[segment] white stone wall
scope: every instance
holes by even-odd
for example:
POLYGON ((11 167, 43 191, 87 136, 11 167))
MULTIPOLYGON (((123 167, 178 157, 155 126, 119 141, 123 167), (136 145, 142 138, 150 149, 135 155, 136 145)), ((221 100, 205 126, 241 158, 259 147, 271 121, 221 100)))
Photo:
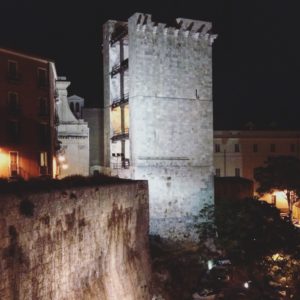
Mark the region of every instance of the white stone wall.
POLYGON ((67 88, 70 84, 70 82, 63 80, 59 80, 56 82, 57 98, 57 104, 56 102, 59 124, 57 128, 58 139, 61 143, 61 148, 57 156, 63 156, 66 160, 62 162, 59 161, 59 178, 61 178, 72 175, 78 175, 89 176, 89 131, 88 124, 81 119, 77 120, 71 111, 68 103, 67 92, 67 88))
POLYGON ((58 138, 61 142, 61 146, 66 159, 65 163, 69 166, 65 169, 61 168, 60 173, 60 178, 71 175, 78 175, 89 176, 89 132, 86 124, 79 125, 63 124, 58 126, 58 138))
MULTIPOLYGON (((205 203, 213 203, 213 142, 211 45, 214 37, 207 33, 210 28, 210 23, 188 20, 183 21, 179 30, 174 28, 165 28, 165 24, 154 24, 149 15, 135 14, 128 20, 129 69, 127 82, 129 87, 129 109, 130 169, 123 172, 118 171, 118 176, 130 176, 135 179, 145 179, 149 180, 150 212, 150 231, 163 237, 177 239, 195 239, 194 230, 194 218, 205 203), (194 21, 194 28, 187 30, 187 25, 194 21), (203 31, 199 31, 203 24, 203 31)), ((104 53, 104 63, 109 61, 109 53, 104 53)), ((111 47, 107 44, 105 50, 109 52, 111 47)), ((108 98, 109 92, 107 88, 106 93, 108 98)), ((106 104, 110 103, 106 98, 106 104)))

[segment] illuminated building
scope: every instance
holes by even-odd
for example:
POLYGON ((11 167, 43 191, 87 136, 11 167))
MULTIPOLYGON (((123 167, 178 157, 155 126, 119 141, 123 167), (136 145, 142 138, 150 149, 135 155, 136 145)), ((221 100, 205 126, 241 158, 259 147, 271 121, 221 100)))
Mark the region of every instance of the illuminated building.
MULTIPOLYGON (((263 166, 268 157, 273 156, 293 156, 300 159, 300 131, 284 131, 274 130, 270 131, 248 130, 235 131, 231 130, 225 130, 223 131, 214 131, 214 158, 215 176, 240 176, 254 181, 254 190, 258 188, 258 183, 254 179, 254 169, 263 166)), ((288 210, 288 205, 285 193, 282 191, 278 191, 272 194, 266 194, 262 199, 274 204, 283 211, 288 210)))
POLYGON ((151 15, 137 13, 129 18, 128 22, 108 21, 103 27, 104 91, 104 166, 106 171, 120 177, 148 180, 150 201, 150 232, 164 237, 178 239, 193 239, 195 217, 205 203, 213 203, 213 140, 212 109, 212 79, 211 56, 212 45, 215 35, 211 35, 211 24, 207 22, 177 18, 175 27, 168 27, 164 24, 152 22, 151 15))
POLYGON ((61 178, 72 175, 80 175, 85 176, 89 175, 89 129, 87 123, 81 118, 76 119, 70 108, 67 95, 68 95, 67 89, 70 84, 65 77, 57 77, 56 84, 57 100, 56 105, 58 121, 57 128, 58 139, 60 142, 60 149, 58 157, 59 165, 59 178, 61 178))
POLYGON ((57 145, 56 141, 55 118, 55 82, 56 72, 54 63, 50 60, 8 49, 0 48, 0 177, 7 178, 12 180, 18 178, 28 179, 32 177, 45 176, 55 177, 56 173, 55 160, 55 153, 57 145))

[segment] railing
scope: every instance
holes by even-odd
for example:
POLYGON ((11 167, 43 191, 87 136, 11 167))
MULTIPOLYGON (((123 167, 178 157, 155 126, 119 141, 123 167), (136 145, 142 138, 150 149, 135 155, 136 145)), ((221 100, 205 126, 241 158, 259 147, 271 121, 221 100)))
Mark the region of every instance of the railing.
POLYGON ((48 170, 47 166, 40 166, 40 174, 41 176, 48 175, 48 170))
POLYGON ((122 161, 118 162, 113 162, 112 164, 112 168, 115 169, 129 169, 130 165, 130 160, 128 159, 123 159, 122 161))
POLYGON ((15 132, 15 131, 8 130, 7 141, 8 145, 14 146, 22 144, 21 143, 21 135, 19 131, 15 132))
POLYGON ((8 169, 9 169, 9 176, 8 181, 12 182, 13 181, 17 181, 23 178, 21 174, 22 169, 16 164, 12 164, 8 169))
POLYGON ((43 110, 43 109, 39 111, 39 117, 43 117, 42 118, 50 116, 49 115, 49 111, 47 110, 43 110))
POLYGON ((49 81, 48 83, 47 79, 39 79, 37 83, 39 89, 40 88, 48 88, 49 86, 49 81))
POLYGON ((19 106, 9 105, 8 107, 8 111, 9 115, 14 116, 19 116, 21 113, 21 108, 19 106))
POLYGON ((113 137, 111 138, 112 142, 120 140, 128 139, 129 137, 129 129, 127 128, 126 127, 124 131, 114 131, 113 137))
POLYGON ((118 65, 113 66, 111 71, 110 73, 111 77, 112 77, 121 72, 123 72, 128 69, 128 58, 124 60, 118 65))
POLYGON ((125 94, 120 98, 116 99, 114 99, 111 105, 111 108, 112 110, 117 107, 121 105, 122 104, 128 103, 129 99, 129 94, 127 93, 125 94))
POLYGON ((120 26, 112 33, 110 41, 110 46, 111 46, 118 41, 122 39, 128 35, 128 28, 125 24, 124 26, 120 26))
POLYGON ((7 75, 7 79, 9 82, 16 83, 20 82, 22 78, 20 73, 16 72, 17 73, 13 72, 15 73, 8 73, 7 75))

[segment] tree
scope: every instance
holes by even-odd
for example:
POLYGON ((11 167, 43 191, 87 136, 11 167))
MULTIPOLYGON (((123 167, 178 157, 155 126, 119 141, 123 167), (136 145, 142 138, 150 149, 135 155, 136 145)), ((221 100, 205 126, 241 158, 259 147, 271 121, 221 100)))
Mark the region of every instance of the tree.
POLYGON ((253 261, 268 254, 285 249, 292 249, 299 243, 298 234, 294 226, 282 219, 278 209, 263 201, 252 199, 225 201, 219 201, 215 208, 208 206, 203 209, 200 213, 201 218, 204 214, 208 218, 206 223, 199 223, 198 228, 199 238, 201 245, 205 240, 213 238, 217 247, 222 250, 234 261, 238 263, 244 263, 253 261))
MULTIPOLYGON (((204 216, 208 218, 206 223, 199 223, 197 227, 200 241, 199 245, 200 255, 205 254, 205 239, 209 239, 213 238, 218 250, 222 250, 222 254, 229 258, 232 263, 229 282, 221 288, 223 291, 226 299, 240 299, 238 295, 241 291, 242 284, 246 281, 251 282, 251 286, 247 291, 247 299, 261 299, 270 300, 282 298, 280 293, 287 293, 291 296, 299 294, 300 251, 300 237, 298 229, 289 222, 287 222, 281 218, 279 210, 265 202, 255 199, 243 199, 245 200, 217 201, 216 206, 206 206, 200 213, 200 217, 204 216)), ((218 253, 208 253, 212 256, 206 258, 206 260, 218 256, 218 253)), ((246 292, 245 288, 242 292, 246 292)))
POLYGON ((260 185, 256 192, 262 194, 267 193, 271 193, 275 190, 281 190, 286 192, 290 216, 293 202, 291 198, 291 191, 299 195, 300 187, 300 160, 294 157, 288 156, 278 156, 276 157, 269 157, 264 166, 255 168, 254 173, 254 178, 260 185))

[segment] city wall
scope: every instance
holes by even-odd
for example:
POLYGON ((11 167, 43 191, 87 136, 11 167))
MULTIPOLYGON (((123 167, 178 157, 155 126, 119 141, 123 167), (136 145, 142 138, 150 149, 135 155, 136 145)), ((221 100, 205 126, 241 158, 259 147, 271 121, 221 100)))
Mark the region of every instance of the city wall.
POLYGON ((110 184, 33 192, 0 193, 0 299, 5 300, 11 299, 18 300, 36 299, 43 300, 57 299, 62 300, 94 299, 109 300, 125 299, 130 300, 150 299, 149 291, 150 271, 148 251, 148 190, 147 183, 140 181, 110 184))

